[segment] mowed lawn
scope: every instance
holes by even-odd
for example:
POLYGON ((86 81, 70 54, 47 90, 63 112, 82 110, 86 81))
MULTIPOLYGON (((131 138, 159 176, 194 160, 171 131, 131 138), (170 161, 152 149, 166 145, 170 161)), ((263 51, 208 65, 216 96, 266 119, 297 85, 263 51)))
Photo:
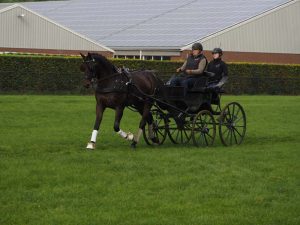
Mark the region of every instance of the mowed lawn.
MULTIPOLYGON (((238 101, 244 106, 247 116, 247 132, 245 141, 240 147, 223 147, 219 141, 211 148, 196 148, 191 145, 173 145, 169 140, 161 147, 147 147, 143 140, 135 151, 130 148, 128 143, 113 132, 113 111, 105 111, 96 151, 86 151, 85 146, 90 137, 94 120, 95 102, 93 96, 14 96, 0 95, 0 225, 47 225, 62 224, 79 225, 110 224, 139 225, 144 224, 159 225, 217 225, 221 224, 254 225, 292 225, 300 224, 300 96, 223 96, 223 104, 233 101, 238 101)), ((136 132, 140 117, 132 112, 126 110, 121 126, 123 130, 136 132)))

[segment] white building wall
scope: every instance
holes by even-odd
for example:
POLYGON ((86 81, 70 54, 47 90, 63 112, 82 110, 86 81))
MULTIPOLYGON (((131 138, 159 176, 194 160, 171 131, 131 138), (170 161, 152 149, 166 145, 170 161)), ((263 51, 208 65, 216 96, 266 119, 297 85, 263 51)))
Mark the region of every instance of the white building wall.
POLYGON ((297 0, 292 3, 261 16, 232 28, 218 33, 217 34, 202 40, 205 50, 209 50, 215 47, 222 47, 225 51, 246 52, 278 53, 283 53, 300 54, 300 1, 297 0))
POLYGON ((16 6, 4 11, 0 12, 0 47, 5 48, 18 48, 41 49, 75 50, 105 51, 111 51, 104 47, 92 42, 77 34, 59 25, 20 6, 16 6))

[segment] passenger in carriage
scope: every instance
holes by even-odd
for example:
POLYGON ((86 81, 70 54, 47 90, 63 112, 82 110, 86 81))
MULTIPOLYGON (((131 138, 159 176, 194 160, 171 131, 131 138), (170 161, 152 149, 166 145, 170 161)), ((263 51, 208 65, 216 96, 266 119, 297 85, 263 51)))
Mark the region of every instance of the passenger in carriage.
POLYGON ((206 58, 203 54, 203 47, 201 43, 196 43, 192 45, 192 52, 182 66, 175 71, 178 73, 183 72, 182 76, 176 77, 171 79, 170 84, 172 86, 184 86, 186 91, 189 88, 191 88, 198 78, 203 74, 207 66, 208 62, 206 58))
POLYGON ((209 87, 212 87, 218 84, 223 78, 227 78, 228 76, 228 72, 227 65, 222 59, 223 52, 221 48, 214 48, 212 52, 213 58, 213 60, 209 62, 208 66, 207 67, 207 71, 214 74, 214 76, 209 79, 209 87))

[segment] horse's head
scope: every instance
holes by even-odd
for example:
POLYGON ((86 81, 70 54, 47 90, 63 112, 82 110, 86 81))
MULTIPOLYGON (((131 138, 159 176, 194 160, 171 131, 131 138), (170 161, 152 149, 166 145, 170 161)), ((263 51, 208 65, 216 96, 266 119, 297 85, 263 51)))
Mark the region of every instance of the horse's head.
POLYGON ((117 71, 115 66, 108 60, 103 56, 99 54, 95 53, 88 53, 86 56, 81 53, 80 54, 83 59, 83 62, 80 67, 80 70, 85 73, 85 76, 84 85, 86 88, 90 87, 90 86, 93 81, 94 80, 105 77, 106 76, 116 72, 117 71))
POLYGON ((83 62, 80 67, 80 70, 85 73, 84 82, 84 86, 87 88, 89 88, 92 82, 92 80, 96 78, 96 70, 95 72, 96 63, 95 58, 94 60, 89 52, 88 55, 85 56, 84 54, 80 53, 81 57, 83 58, 83 62))

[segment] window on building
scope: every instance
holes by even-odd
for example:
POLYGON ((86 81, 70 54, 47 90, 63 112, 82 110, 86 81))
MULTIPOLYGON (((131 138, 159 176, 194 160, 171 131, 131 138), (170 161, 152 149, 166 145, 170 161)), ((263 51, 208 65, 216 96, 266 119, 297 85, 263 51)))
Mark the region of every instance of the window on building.
POLYGON ((152 60, 152 56, 144 56, 144 60, 152 60))
POLYGON ((153 60, 162 60, 163 57, 161 56, 153 56, 153 60))
POLYGON ((117 58, 124 59, 125 59, 125 56, 123 55, 118 55, 117 58))
MULTIPOLYGON (((169 56, 142 56, 142 59, 145 60, 161 60, 159 61, 166 60, 171 60, 171 57, 169 56)), ((134 55, 115 55, 114 58, 125 59, 140 59, 140 56, 138 55, 132 56, 134 55)))
POLYGON ((171 60, 171 57, 169 56, 163 56, 163 59, 161 60, 171 60))

